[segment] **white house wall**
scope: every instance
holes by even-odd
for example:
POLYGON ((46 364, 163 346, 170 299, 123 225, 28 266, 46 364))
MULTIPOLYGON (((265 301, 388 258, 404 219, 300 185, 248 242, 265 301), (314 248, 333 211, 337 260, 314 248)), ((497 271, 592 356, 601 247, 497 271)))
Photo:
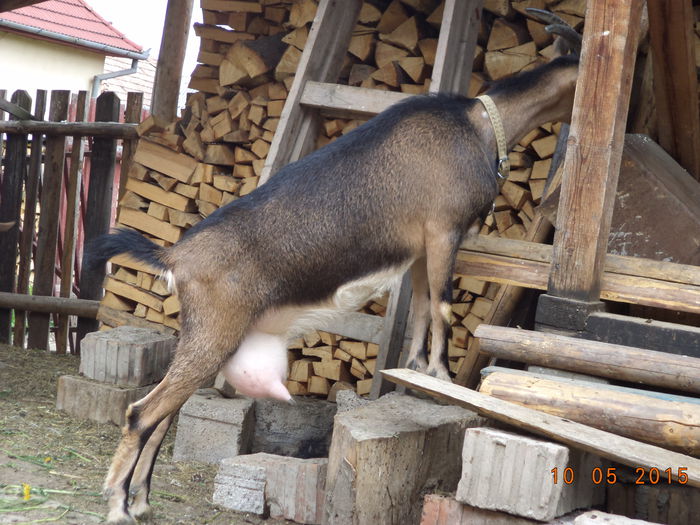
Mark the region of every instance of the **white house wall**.
POLYGON ((75 92, 81 90, 91 91, 94 76, 103 72, 105 59, 104 55, 74 47, 46 41, 23 37, 17 34, 0 31, 0 89, 8 89, 8 95, 18 89, 27 90, 33 98, 37 88, 49 90, 63 89, 75 92))

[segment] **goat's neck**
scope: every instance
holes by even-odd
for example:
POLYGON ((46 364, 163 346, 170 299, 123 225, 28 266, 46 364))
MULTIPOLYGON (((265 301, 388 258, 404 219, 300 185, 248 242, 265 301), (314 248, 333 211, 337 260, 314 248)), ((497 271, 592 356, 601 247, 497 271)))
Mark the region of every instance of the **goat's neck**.
MULTIPOLYGON (((575 76, 571 81, 565 84, 553 83, 549 85, 540 85, 535 88, 519 92, 516 96, 502 92, 491 95, 494 102, 499 111, 503 125, 508 151, 527 133, 538 126, 551 121, 560 121, 569 122, 571 115, 575 85, 575 76)), ((471 111, 473 122, 479 122, 482 139, 489 149, 496 153, 496 143, 495 134, 485 108, 481 103, 475 105, 471 111)))

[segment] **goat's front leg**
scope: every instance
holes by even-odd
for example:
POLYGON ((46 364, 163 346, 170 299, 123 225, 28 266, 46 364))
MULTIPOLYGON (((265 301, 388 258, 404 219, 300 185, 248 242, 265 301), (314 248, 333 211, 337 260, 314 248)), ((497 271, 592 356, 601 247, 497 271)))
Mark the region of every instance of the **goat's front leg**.
POLYGON ((414 262, 411 268, 412 291, 411 308, 413 318, 412 337, 411 344, 406 363, 407 367, 424 373, 428 365, 427 338, 430 321, 430 304, 426 261, 426 257, 421 257, 414 262))
POLYGON ((438 231, 438 228, 428 228, 426 234, 427 272, 430 300, 431 326, 432 332, 430 356, 427 369, 428 375, 450 381, 447 342, 451 335, 452 293, 453 286, 452 282, 455 258, 461 237, 460 233, 447 231, 438 231))

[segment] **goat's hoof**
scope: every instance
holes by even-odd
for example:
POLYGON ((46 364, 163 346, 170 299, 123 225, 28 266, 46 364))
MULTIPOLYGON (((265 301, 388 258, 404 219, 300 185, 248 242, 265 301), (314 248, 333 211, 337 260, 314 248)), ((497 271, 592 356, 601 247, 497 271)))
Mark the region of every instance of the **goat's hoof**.
POLYGON ((107 518, 107 523, 110 525, 137 525, 136 520, 129 514, 121 510, 117 512, 111 511, 107 518))
POLYGON ((446 381, 452 381, 448 371, 443 367, 435 367, 433 368, 429 367, 426 371, 427 375, 446 381))
POLYGON ((153 516, 153 509, 148 503, 142 504, 132 504, 129 509, 130 513, 140 522, 148 522, 152 520, 153 516))

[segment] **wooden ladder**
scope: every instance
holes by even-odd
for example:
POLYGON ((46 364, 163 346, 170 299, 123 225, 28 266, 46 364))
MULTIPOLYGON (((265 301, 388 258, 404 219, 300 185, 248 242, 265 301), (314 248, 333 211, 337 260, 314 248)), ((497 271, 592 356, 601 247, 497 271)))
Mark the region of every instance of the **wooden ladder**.
MULTIPOLYGON (((362 0, 320 0, 318 9, 261 176, 260 184, 264 183, 283 166, 297 160, 314 150, 322 115, 343 118, 371 117, 410 95, 335 84, 341 69, 362 5, 362 0)), ((379 345, 379 352, 370 397, 374 399, 394 388, 376 371, 397 366, 405 343, 411 295, 410 275, 407 271, 398 287, 391 291, 385 318, 361 313, 346 315, 340 320, 319 324, 318 329, 379 345)), ((473 56, 480 22, 483 0, 446 0, 429 92, 467 93, 471 76, 473 56)))

